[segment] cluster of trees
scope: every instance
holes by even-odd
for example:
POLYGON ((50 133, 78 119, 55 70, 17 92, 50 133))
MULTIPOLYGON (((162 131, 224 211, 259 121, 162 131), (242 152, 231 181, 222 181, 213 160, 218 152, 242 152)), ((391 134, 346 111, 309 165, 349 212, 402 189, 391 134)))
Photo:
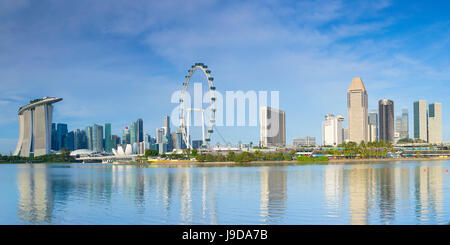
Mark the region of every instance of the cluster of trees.
POLYGON ((327 152, 328 154, 336 156, 354 157, 358 156, 362 158, 380 158, 380 157, 384 158, 389 152, 394 152, 394 148, 391 142, 382 141, 368 142, 361 141, 359 145, 355 142, 345 142, 339 146, 339 148, 332 149, 327 152))
POLYGON ((407 143, 427 143, 427 142, 421 139, 413 138, 415 139, 408 138, 404 138, 399 140, 396 142, 400 144, 407 143))
POLYGON ((239 163, 257 161, 273 161, 292 160, 295 156, 295 149, 290 152, 286 153, 281 152, 269 153, 262 153, 261 151, 249 152, 244 152, 240 153, 230 152, 226 155, 220 155, 222 154, 217 155, 209 154, 197 154, 196 160, 200 162, 237 162, 239 163))
POLYGON ((62 149, 60 154, 54 154, 44 155, 35 157, 31 157, 9 156, 4 156, 0 155, 0 162, 7 163, 23 163, 27 162, 38 163, 70 163, 75 162, 75 158, 71 156, 70 155, 70 150, 68 149, 62 149))

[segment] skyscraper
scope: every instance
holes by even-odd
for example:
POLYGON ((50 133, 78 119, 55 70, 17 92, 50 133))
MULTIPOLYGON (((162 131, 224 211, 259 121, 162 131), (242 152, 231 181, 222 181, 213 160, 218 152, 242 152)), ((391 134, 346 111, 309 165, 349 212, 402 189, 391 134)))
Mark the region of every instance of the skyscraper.
POLYGON ((130 136, 129 129, 130 128, 126 127, 125 128, 123 131, 122 140, 122 144, 130 144, 130 136))
POLYGON ((136 130, 136 122, 132 122, 129 129, 130 135, 130 144, 133 145, 135 143, 137 143, 136 130))
POLYGON ((86 131, 78 129, 74 132, 74 148, 75 150, 80 149, 88 149, 87 140, 87 136, 86 131))
POLYGON ((138 119, 136 123, 136 128, 137 142, 139 143, 144 141, 143 123, 143 120, 142 119, 138 119))
POLYGON ((162 128, 157 128, 156 131, 156 142, 157 144, 162 143, 164 135, 165 135, 166 130, 163 126, 162 128))
POLYGON ((368 125, 368 141, 369 141, 373 142, 378 140, 378 115, 376 111, 377 110, 371 110, 370 114, 369 112, 368 125))
POLYGON ((419 139, 421 139, 425 141, 428 141, 428 135, 427 131, 428 127, 427 118, 427 104, 426 100, 420 100, 414 102, 414 138, 419 139))
POLYGON ((273 108, 266 106, 260 107, 260 144, 262 147, 275 146, 286 146, 286 141, 285 113, 284 111, 273 108))
POLYGON ((75 132, 71 131, 67 133, 64 138, 64 148, 68 149, 72 151, 74 150, 74 133, 75 132))
POLYGON ((165 116, 164 119, 164 126, 162 126, 166 128, 166 132, 165 133, 166 135, 170 135, 170 118, 169 116, 165 116))
POLYGON ((57 148, 57 136, 56 123, 52 123, 51 140, 51 149, 55 151, 59 150, 57 148))
POLYGON ((409 138, 409 118, 408 109, 403 109, 402 112, 402 123, 400 135, 400 138, 404 139, 405 138, 409 138))
POLYGON ((57 149, 58 151, 65 147, 64 142, 64 138, 68 132, 68 129, 67 124, 59 123, 57 125, 57 149))
POLYGON ((327 114, 326 116, 325 114, 325 121, 323 121, 322 126, 322 144, 328 146, 336 146, 342 144, 343 140, 343 133, 342 122, 344 121, 344 117, 342 116, 336 116, 331 114, 327 114))
POLYGON ((429 104, 429 112, 428 127, 429 143, 436 144, 442 143, 442 104, 440 103, 431 103, 433 104, 429 104))
POLYGON ((92 151, 93 149, 93 144, 94 146, 93 139, 93 128, 91 126, 87 126, 89 127, 86 127, 87 141, 87 145, 88 149, 92 151))
POLYGON ((392 100, 383 99, 379 101, 379 140, 390 142, 394 142, 394 104, 392 100))
POLYGON ((354 142, 359 143, 363 141, 367 142, 368 138, 368 96, 365 87, 361 78, 353 78, 350 86, 347 93, 348 109, 349 140, 354 142))
POLYGON ((395 119, 395 128, 394 137, 394 141, 396 144, 398 140, 401 139, 402 126, 402 122, 403 120, 402 116, 396 116, 395 119))
POLYGON ((105 151, 109 153, 113 152, 112 151, 112 147, 111 128, 111 123, 105 123, 105 151))
POLYGON ((27 105, 20 107, 18 111, 19 123, 19 137, 17 146, 14 152, 14 156, 20 156, 24 157, 37 156, 48 154, 50 154, 52 134, 52 120, 53 108, 52 104, 62 100, 62 98, 44 97, 46 98, 31 101, 27 105))
POLYGON ((92 134, 93 142, 93 151, 96 152, 103 152, 104 148, 103 147, 103 126, 95 124, 94 125, 92 134))

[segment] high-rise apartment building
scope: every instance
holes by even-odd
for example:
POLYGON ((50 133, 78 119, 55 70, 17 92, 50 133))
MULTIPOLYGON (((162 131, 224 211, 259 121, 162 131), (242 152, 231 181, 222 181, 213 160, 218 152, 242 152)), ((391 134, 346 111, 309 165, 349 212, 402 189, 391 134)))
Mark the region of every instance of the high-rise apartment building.
POLYGON ((144 141, 143 123, 143 118, 142 120, 141 118, 137 120, 136 125, 136 130, 137 142, 139 143, 144 141))
POLYGON ((427 104, 426 100, 420 100, 414 102, 414 138, 419 139, 426 141, 428 141, 428 135, 427 131, 428 127, 427 104))
POLYGON ((19 125, 19 137, 17 146, 14 152, 14 156, 20 156, 25 157, 45 155, 50 153, 52 142, 52 120, 53 108, 52 104, 62 100, 62 98, 44 97, 46 98, 31 101, 27 105, 20 107, 18 111, 19 125))
POLYGON ((105 151, 109 153, 113 152, 112 151, 112 140, 111 127, 111 123, 105 123, 105 145, 105 151))
POLYGON ((348 118, 349 136, 349 140, 358 143, 362 141, 368 142, 368 95, 362 80, 361 78, 353 78, 350 86, 347 93, 348 118))
POLYGON ((342 116, 336 116, 332 114, 328 114, 326 115, 325 116, 325 121, 323 121, 322 126, 322 144, 326 146, 336 146, 341 145, 343 141, 342 136, 343 138, 343 133, 342 122, 344 121, 344 117, 342 116))
POLYGON ((429 104, 429 108, 428 112, 429 116, 428 121, 428 142, 433 144, 437 144, 442 143, 442 104, 440 103, 431 103, 433 104, 429 104))
POLYGON ((378 115, 376 111, 377 110, 371 110, 369 114, 367 115, 369 116, 368 121, 368 141, 369 141, 373 142, 378 140, 378 115))
POLYGON ((262 147, 277 146, 286 146, 286 141, 285 112, 281 110, 266 106, 260 107, 260 144, 262 147))
POLYGON ((390 142, 394 142, 394 135, 395 131, 394 124, 394 102, 391 100, 383 99, 379 101, 379 140, 390 142))

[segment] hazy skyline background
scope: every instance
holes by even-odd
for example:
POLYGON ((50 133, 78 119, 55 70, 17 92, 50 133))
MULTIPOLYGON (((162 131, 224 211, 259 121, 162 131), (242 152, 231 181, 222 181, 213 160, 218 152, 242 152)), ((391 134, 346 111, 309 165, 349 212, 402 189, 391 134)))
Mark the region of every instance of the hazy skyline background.
MULTIPOLYGON (((362 77, 368 93, 369 109, 378 109, 377 101, 384 98, 394 100, 395 115, 400 115, 403 108, 409 109, 410 137, 413 137, 413 101, 425 98, 428 103, 442 102, 443 141, 450 141, 450 125, 447 118, 450 114, 450 22, 448 1, 419 2, 403 1, 155 1, 114 1, 0 0, 0 153, 7 154, 15 148, 19 132, 17 114, 18 108, 33 99, 48 96, 63 97, 63 101, 55 104, 53 121, 67 123, 71 130, 95 124, 112 123, 112 133, 121 136, 123 128, 140 117, 144 120, 144 131, 154 136, 156 127, 162 127, 164 115, 169 115, 177 105, 169 102, 171 94, 180 88, 189 67, 196 62, 203 62, 211 68, 217 90, 223 93, 228 90, 280 91, 280 109, 286 111, 286 125, 287 143, 292 145, 292 138, 314 135, 321 144, 321 126, 325 114, 341 114, 347 119, 347 91, 353 77, 362 77)), ((220 127, 220 132, 231 142, 259 142, 259 127, 220 127)), ((218 135, 213 135, 212 141, 223 143, 218 135)))

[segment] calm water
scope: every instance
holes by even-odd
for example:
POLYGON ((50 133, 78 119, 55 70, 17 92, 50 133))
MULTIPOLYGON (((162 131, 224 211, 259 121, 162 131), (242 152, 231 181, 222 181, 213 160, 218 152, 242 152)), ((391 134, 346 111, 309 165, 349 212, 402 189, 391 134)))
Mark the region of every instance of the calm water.
POLYGON ((450 168, 450 161, 424 161, 365 164, 241 167, 206 167, 162 168, 97 164, 0 164, 0 224, 448 224, 450 220, 450 177, 446 170, 450 168))

